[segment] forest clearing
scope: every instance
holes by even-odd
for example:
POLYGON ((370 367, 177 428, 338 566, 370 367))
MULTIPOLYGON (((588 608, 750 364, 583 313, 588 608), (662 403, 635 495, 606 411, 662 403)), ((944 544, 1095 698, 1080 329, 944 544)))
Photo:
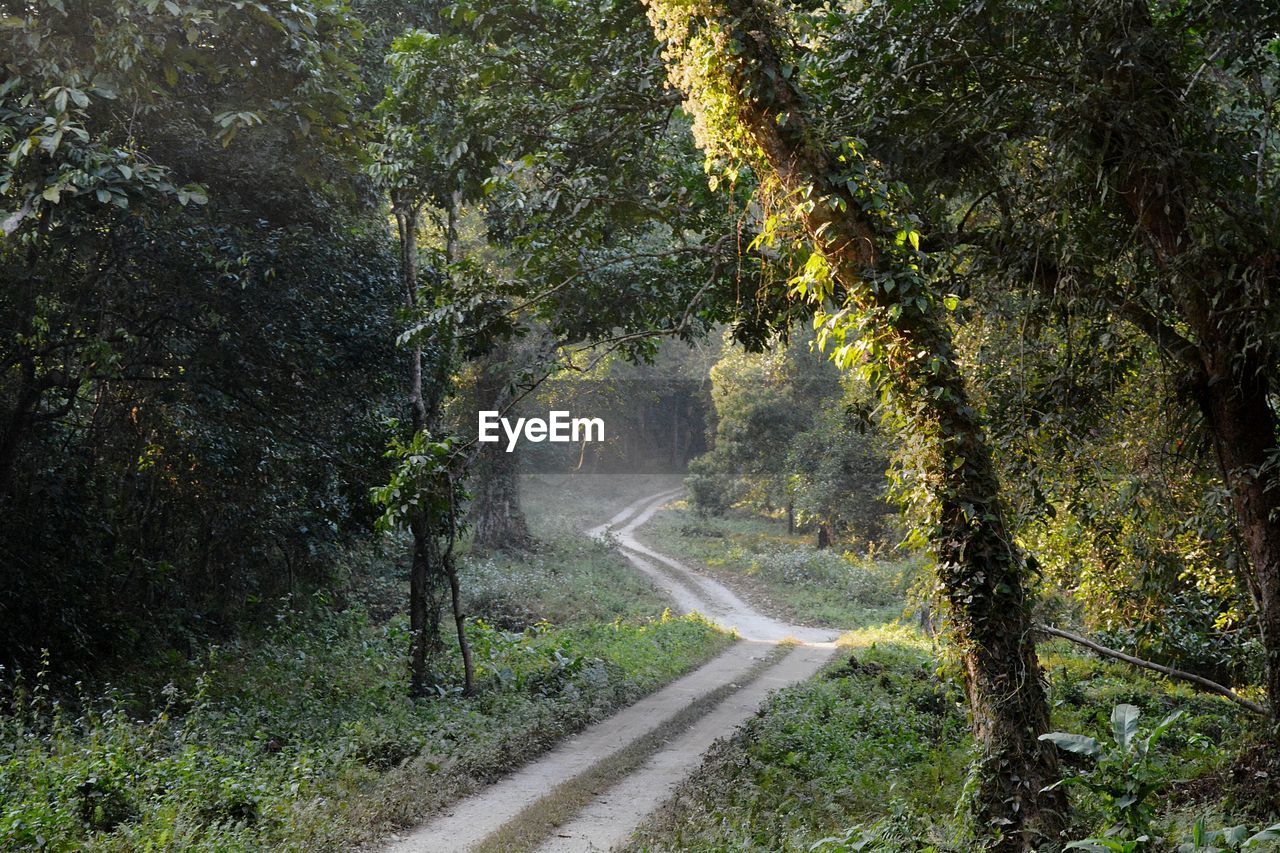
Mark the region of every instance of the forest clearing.
POLYGON ((3 0, 0 10, 0 850, 206 851, 1087 851, 1203 853, 1280 848, 1280 5, 1254 0, 3 0))

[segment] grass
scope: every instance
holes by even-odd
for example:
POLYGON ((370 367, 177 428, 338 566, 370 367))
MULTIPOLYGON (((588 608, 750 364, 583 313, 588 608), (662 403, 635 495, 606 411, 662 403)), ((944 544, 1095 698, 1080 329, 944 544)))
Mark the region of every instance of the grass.
POLYGON ((734 511, 721 517, 700 517, 680 501, 658 515, 640 530, 637 537, 663 551, 706 567, 714 575, 736 589, 760 609, 796 624, 845 629, 878 625, 901 614, 908 589, 921 573, 920 561, 914 558, 886 558, 879 555, 816 549, 806 538, 787 534, 784 522, 734 511))
MULTIPOLYGON (((1140 708, 1143 731, 1177 710, 1183 715, 1160 743, 1161 756, 1169 765, 1169 783, 1158 797, 1161 804, 1157 827, 1163 837, 1178 840, 1186 835, 1197 818, 1207 817, 1210 826, 1232 825, 1266 817, 1257 813, 1258 780, 1246 781, 1242 788, 1229 783, 1238 780, 1233 762, 1259 734, 1258 718, 1223 698, 1196 691, 1184 683, 1158 677, 1117 662, 1102 660, 1086 654, 1062 640, 1040 645, 1040 658, 1049 680, 1054 730, 1087 734, 1109 741, 1107 717, 1114 706, 1124 702, 1140 708)), ((1097 796, 1080 790, 1073 793, 1074 837, 1099 834, 1104 827, 1104 805, 1097 796)), ((1071 769, 1077 763, 1068 758, 1064 763, 1071 769)))
POLYGON ((535 538, 553 538, 566 532, 577 533, 583 529, 606 521, 625 506, 647 496, 680 488, 683 481, 679 475, 651 474, 592 474, 585 473, 566 476, 541 474, 525 475, 521 481, 522 504, 535 538))
MULTIPOLYGON (((774 520, 735 514, 705 520, 679 506, 656 517, 640 534, 661 549, 703 564, 756 599, 769 598, 788 619, 852 628, 839 641, 848 654, 820 677, 774 694, 756 718, 711 750, 699 771, 633 840, 634 851, 969 851, 978 841, 966 813, 970 770, 977 755, 969 730, 958 670, 945 652, 911 626, 893 619, 921 568, 911 561, 884 561, 817 551, 774 520)), ((1112 707, 1124 702, 1142 709, 1142 726, 1149 727, 1177 709, 1184 714, 1157 748, 1168 775, 1158 800, 1154 829, 1171 850, 1202 817, 1210 828, 1246 823, 1257 829, 1275 820, 1275 806, 1258 808, 1259 781, 1241 781, 1234 760, 1265 740, 1254 718, 1227 701, 1116 662, 1100 660, 1061 640, 1041 645, 1040 655, 1049 683, 1053 730, 1104 736, 1112 707)), ((1105 798, 1081 788, 1072 790, 1072 839, 1096 836, 1110 826, 1105 798)), ((1064 755, 1067 774, 1085 771, 1089 765, 1064 755)))
POLYGON ((579 538, 576 532, 670 481, 598 479, 581 481, 582 493, 563 485, 553 497, 537 482, 529 500, 530 522, 542 546, 531 558, 467 559, 463 575, 477 619, 470 626, 481 689, 473 698, 449 692, 430 700, 408 700, 403 581, 388 560, 375 552, 353 559, 351 592, 295 610, 283 609, 277 626, 187 660, 165 653, 117 679, 117 686, 67 688, 42 674, 6 675, 0 683, 0 850, 341 850, 370 841, 393 827, 411 824, 549 748, 553 743, 697 666, 726 647, 733 639, 697 617, 670 618, 654 588, 638 580, 617 555, 579 538))
MULTIPOLYGON (((540 548, 532 557, 468 558, 463 573, 477 620, 470 624, 482 690, 469 699, 451 691, 425 702, 407 700, 402 582, 376 554, 354 575, 351 593, 298 610, 283 609, 276 627, 189 660, 164 655, 113 686, 70 688, 38 674, 0 676, 0 850, 345 850, 422 819, 592 722, 704 662, 733 640, 698 618, 669 618, 656 591, 632 573, 619 556, 576 535, 637 498, 671 487, 671 478, 590 479, 577 490, 530 478, 527 505, 540 548)), ((817 552, 772 521, 738 516, 704 521, 679 508, 659 515, 645 532, 659 548, 705 564, 755 598, 772 597, 782 614, 796 621, 842 626, 844 657, 816 679, 778 692, 734 737, 716 743, 699 772, 636 838, 636 849, 711 851, 971 850, 974 842, 961 810, 974 753, 952 664, 939 665, 933 644, 911 627, 893 621, 916 565, 817 552)), ((1159 748, 1169 768, 1155 828, 1173 846, 1201 816, 1212 826, 1264 823, 1275 811, 1256 792, 1274 783, 1233 764, 1242 751, 1272 747, 1258 723, 1235 705, 1113 662, 1099 661, 1060 641, 1041 646, 1056 730, 1096 734, 1117 702, 1137 705, 1148 727, 1175 709, 1185 714, 1159 748)), ((642 739, 557 791, 498 842, 530 846, 590 793, 628 773, 655 745, 642 739)), ((1094 835, 1106 826, 1106 804, 1098 795, 1075 791, 1072 838, 1094 835)), ((692 721, 704 708, 695 705, 676 721, 692 721)))
MULTIPOLYGON (((929 643, 910 627, 888 625, 849 633, 841 641, 851 652, 817 679, 776 693, 759 715, 733 737, 716 745, 693 779, 635 839, 633 850, 733 851, 967 851, 975 849, 974 835, 964 815, 966 780, 975 755, 959 686, 939 672, 929 643)), ((1177 709, 1185 714, 1158 748, 1170 769, 1168 784, 1160 794, 1157 828, 1171 850, 1201 816, 1212 827, 1245 823, 1248 804, 1224 794, 1237 748, 1249 743, 1255 720, 1233 704, 1120 665, 1086 656, 1062 642, 1042 647, 1042 660, 1049 675, 1054 730, 1098 734, 1115 703, 1128 702, 1142 708, 1144 728, 1177 709)), ((1073 840, 1099 834, 1106 824, 1100 797, 1073 789, 1073 840)), ((1084 767, 1068 756, 1063 763, 1070 770, 1084 767)), ((1267 825, 1264 815, 1254 817, 1254 827, 1267 825)))
POLYGON ((918 643, 876 640, 811 681, 775 693, 762 711, 731 739, 718 742, 701 768, 652 823, 637 835, 636 850, 671 850, 800 851, 856 822, 883 817, 888 809, 927 814, 951 808, 962 789, 969 746, 966 722, 953 689, 932 678, 928 651, 918 643))
POLYGON ((526 807, 513 819, 478 845, 475 853, 515 853, 534 849, 558 827, 570 819, 591 800, 639 767, 672 739, 690 728, 722 701, 745 684, 749 684, 791 651, 790 646, 778 645, 731 684, 725 684, 699 697, 667 720, 658 728, 633 741, 579 775, 556 786, 552 792, 526 807))
POLYGON ((679 486, 679 478, 661 475, 581 475, 567 476, 528 475, 522 479, 522 501, 537 548, 532 553, 519 555, 499 554, 473 556, 462 560, 463 582, 467 612, 483 613, 494 624, 519 629, 545 620, 557 624, 654 618, 662 613, 669 603, 649 580, 635 572, 621 554, 605 544, 582 536, 583 529, 602 523, 634 500, 679 486))
POLYGON ((40 684, 19 694, 0 726, 0 848, 65 850, 201 849, 206 850, 337 849, 367 840, 387 826, 410 822, 540 752, 560 738, 681 674, 727 645, 728 638, 697 618, 537 629, 511 634, 479 624, 473 629, 482 682, 481 695, 412 702, 406 698, 403 620, 375 627, 354 613, 332 613, 300 625, 282 624, 273 637, 251 649, 230 647, 212 652, 183 687, 170 687, 164 707, 144 717, 131 712, 134 698, 123 692, 82 699, 76 711, 54 701, 40 684))
POLYGON ((667 602, 648 580, 631 569, 623 556, 603 543, 591 541, 580 534, 561 532, 540 536, 538 550, 528 555, 493 554, 464 560, 461 571, 467 612, 483 613, 487 619, 506 628, 521 628, 543 621, 559 624, 653 618, 665 611, 667 602))

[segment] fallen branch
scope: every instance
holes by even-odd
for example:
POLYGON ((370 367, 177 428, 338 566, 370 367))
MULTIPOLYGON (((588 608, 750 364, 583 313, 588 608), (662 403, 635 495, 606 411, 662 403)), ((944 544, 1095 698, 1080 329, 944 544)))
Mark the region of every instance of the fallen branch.
POLYGON ((1206 678, 1181 670, 1141 659, 1125 653, 1101 645, 1085 637, 1050 626, 1036 626, 1035 630, 1044 634, 1062 638, 1087 648, 1102 656, 1117 659, 1136 666, 1159 672, 1173 678, 1189 682, 1205 690, 1222 696, 1257 714, 1270 717, 1270 712, 1264 706, 1241 697, 1229 688, 1206 678))

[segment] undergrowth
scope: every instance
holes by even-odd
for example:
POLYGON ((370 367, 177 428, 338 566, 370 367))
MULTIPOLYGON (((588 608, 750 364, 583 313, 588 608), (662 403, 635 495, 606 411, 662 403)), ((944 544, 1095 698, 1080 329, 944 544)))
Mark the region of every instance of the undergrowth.
POLYGON ((860 821, 882 819, 888 811, 913 826, 911 832, 929 828, 913 817, 949 812, 962 791, 971 746, 958 691, 934 678, 926 649, 900 642, 875 643, 833 666, 814 680, 777 692, 734 738, 717 742, 703 766, 664 809, 657 821, 638 835, 637 850, 802 851, 824 837, 860 821))
POLYGON ((696 616, 560 628, 543 625, 512 634, 476 622, 472 627, 482 687, 478 697, 448 695, 417 702, 406 699, 406 626, 401 618, 379 627, 351 610, 296 624, 287 619, 255 649, 233 646, 214 650, 165 692, 162 706, 144 715, 135 711, 139 698, 118 690, 68 701, 54 698, 47 682, 38 677, 15 688, 0 723, 0 849, 131 850, 162 849, 246 850, 340 848, 365 840, 387 825, 410 821, 537 753, 566 732, 576 730, 697 664, 729 640, 696 616))
POLYGON ((879 624, 900 614, 909 590, 921 574, 921 561, 914 558, 842 550, 838 547, 817 550, 806 538, 788 534, 782 521, 734 512, 722 516, 700 517, 681 502, 660 513, 639 531, 638 537, 665 552, 691 561, 698 569, 704 566, 727 583, 740 589, 760 607, 794 623, 846 629, 879 624))
POLYGON ((478 695, 464 698, 457 689, 418 702, 408 699, 404 579, 389 556, 404 552, 394 544, 352 555, 344 591, 282 608, 276 625, 188 656, 170 648, 111 675, 114 684, 67 684, 48 672, 0 673, 0 850, 345 850, 417 821, 541 752, 562 738, 700 664, 727 646, 733 639, 698 617, 671 618, 653 587, 637 579, 619 555, 580 537, 580 530, 667 482, 648 477, 626 483, 600 478, 570 483, 553 495, 546 483, 532 481, 526 504, 539 547, 533 555, 466 558, 465 581, 474 618, 468 627, 478 671, 478 695))
MULTIPOLYGON (((854 649, 817 679, 778 692, 754 719, 733 737, 718 743, 693 778, 637 837, 635 850, 745 851, 971 851, 976 837, 965 815, 966 780, 976 755, 968 730, 961 689, 939 674, 927 640, 903 625, 888 625, 847 634, 841 644, 854 649)), ((1054 730, 1066 732, 1108 731, 1115 706, 1129 703, 1153 724, 1176 710, 1183 712, 1155 747, 1163 774, 1154 793, 1153 845, 1136 849, 1171 850, 1195 835, 1196 827, 1231 827, 1250 819, 1253 826, 1266 825, 1276 803, 1258 813, 1259 803, 1249 797, 1250 785, 1231 785, 1238 773, 1233 760, 1252 741, 1255 719, 1225 700, 1084 655, 1063 642, 1043 645, 1041 654, 1050 683, 1054 730)), ((1072 791, 1071 840, 1102 836, 1114 824, 1114 804, 1107 793, 1081 787, 1072 791)), ((1089 770, 1077 755, 1063 754, 1064 773, 1069 776, 1089 770)))
POLYGON ((517 629, 542 621, 564 624, 592 621, 611 621, 621 618, 651 618, 662 613, 667 604, 649 581, 631 569, 622 555, 603 543, 590 541, 580 534, 556 533, 554 538, 542 538, 537 552, 525 555, 491 554, 466 560, 461 571, 467 611, 482 613, 497 625, 517 629))

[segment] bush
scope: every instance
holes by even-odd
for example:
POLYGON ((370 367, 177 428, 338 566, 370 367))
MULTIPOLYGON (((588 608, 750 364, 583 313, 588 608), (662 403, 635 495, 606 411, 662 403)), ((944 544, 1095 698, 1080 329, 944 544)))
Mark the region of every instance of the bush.
POLYGON ((376 627, 360 611, 330 612, 318 616, 284 615, 278 626, 250 646, 228 646, 176 675, 157 708, 141 713, 145 698, 112 691, 75 697, 76 710, 55 700, 43 675, 32 686, 11 678, 9 699, 0 713, 0 849, 136 849, 259 850, 268 847, 348 847, 367 839, 390 820, 409 820, 539 752, 558 739, 685 671, 728 643, 730 639, 697 616, 557 629, 543 624, 522 632, 504 632, 480 622, 470 625, 484 689, 472 699, 453 693, 418 703, 407 699, 406 630, 402 618, 376 627))
MULTIPOLYGON (((849 846, 840 847, 834 834, 861 818, 882 821, 874 835, 916 842, 930 835, 930 814, 949 814, 962 789, 971 744, 960 693, 933 676, 927 655, 915 648, 886 644, 861 651, 821 677, 777 692, 732 740, 719 742, 690 782, 681 787, 672 806, 662 812, 658 823, 643 832, 640 849, 775 851, 835 850, 886 849, 878 846, 856 846, 864 834, 861 829, 849 832, 849 846)), ((890 849, 921 849, 913 843, 890 849)))
POLYGON ((810 546, 773 544, 749 555, 751 570, 765 574, 782 583, 823 588, 840 592, 850 603, 864 607, 880 607, 903 601, 914 573, 906 564, 863 558, 848 552, 841 554, 829 549, 817 549, 810 546))
POLYGON ((735 501, 729 486, 733 479, 726 475, 714 454, 706 454, 691 461, 688 466, 688 475, 684 481, 690 503, 697 513, 702 517, 723 515, 735 501))

